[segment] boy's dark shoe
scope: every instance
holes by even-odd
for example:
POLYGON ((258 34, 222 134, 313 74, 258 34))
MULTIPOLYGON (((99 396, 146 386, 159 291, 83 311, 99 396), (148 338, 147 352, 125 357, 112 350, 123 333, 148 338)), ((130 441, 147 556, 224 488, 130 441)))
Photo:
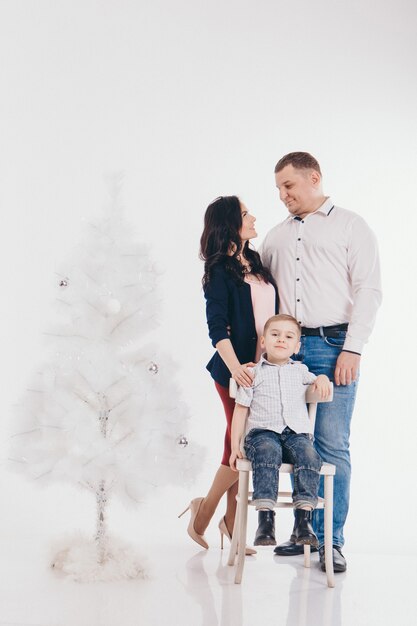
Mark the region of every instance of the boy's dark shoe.
MULTIPOLYGON (((339 546, 333 545, 333 567, 335 573, 342 572, 346 571, 347 565, 345 557, 343 555, 339 546)), ((326 571, 325 560, 325 550, 323 545, 319 550, 321 570, 324 572, 326 571)))
MULTIPOLYGON (((297 524, 295 520, 293 530, 289 540, 277 546, 274 550, 275 555, 290 557, 288 556, 296 556, 304 554, 304 545, 296 543, 295 529, 297 524)), ((317 552, 318 548, 311 546, 311 553, 317 552)))
POLYGON ((312 526, 312 510, 296 509, 295 512, 295 523, 293 531, 293 535, 295 539, 296 544, 303 545, 309 545, 318 548, 319 543, 312 526))
POLYGON ((260 546, 276 545, 275 532, 275 512, 271 510, 265 511, 258 511, 258 528, 256 532, 254 543, 255 546, 260 546))

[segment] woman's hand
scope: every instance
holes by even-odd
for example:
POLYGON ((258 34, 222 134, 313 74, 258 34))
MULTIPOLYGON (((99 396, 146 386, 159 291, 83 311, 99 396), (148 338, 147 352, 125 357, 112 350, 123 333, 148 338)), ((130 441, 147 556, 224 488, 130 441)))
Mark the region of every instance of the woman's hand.
POLYGON ((231 369, 231 374, 232 378, 236 381, 238 385, 245 387, 251 387, 253 380, 253 374, 249 371, 248 367, 254 367, 255 365, 254 363, 250 362, 251 363, 241 364, 232 370, 231 369))
POLYGON ((238 450, 232 450, 232 452, 230 456, 229 461, 230 468, 234 471, 238 471, 236 467, 236 462, 237 458, 243 459, 243 455, 240 449, 236 449, 238 450))

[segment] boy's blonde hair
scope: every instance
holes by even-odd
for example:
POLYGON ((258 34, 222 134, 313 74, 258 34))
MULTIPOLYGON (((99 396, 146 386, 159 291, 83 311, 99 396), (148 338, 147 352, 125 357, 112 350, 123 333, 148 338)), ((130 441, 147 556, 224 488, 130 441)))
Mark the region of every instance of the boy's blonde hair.
POLYGON ((278 321, 287 321, 292 322, 297 329, 298 336, 300 337, 301 335, 301 326, 299 323, 293 316, 285 314, 278 314, 269 318, 265 324, 263 332, 263 335, 265 335, 271 323, 278 321))

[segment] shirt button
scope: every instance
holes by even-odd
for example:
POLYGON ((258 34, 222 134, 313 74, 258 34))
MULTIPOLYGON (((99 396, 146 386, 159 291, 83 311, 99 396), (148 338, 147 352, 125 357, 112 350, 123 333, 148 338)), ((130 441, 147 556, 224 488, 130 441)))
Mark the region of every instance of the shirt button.
POLYGON ((304 220, 302 220, 301 223, 304 223, 304 220))
POLYGON ((296 281, 299 281, 301 279, 297 278, 296 277, 296 281))
POLYGON ((295 259, 298 261, 301 259, 297 258, 295 259))
POLYGON ((300 299, 297 299, 297 302, 300 302, 300 299))
POLYGON ((298 241, 301 241, 301 238, 298 238, 298 241))

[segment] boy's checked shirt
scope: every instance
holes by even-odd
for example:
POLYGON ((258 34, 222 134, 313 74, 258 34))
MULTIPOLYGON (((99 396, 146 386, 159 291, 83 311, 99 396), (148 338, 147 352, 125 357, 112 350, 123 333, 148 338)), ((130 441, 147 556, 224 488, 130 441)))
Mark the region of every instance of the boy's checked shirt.
POLYGON ((302 363, 289 359, 289 362, 283 365, 278 365, 271 363, 262 355, 258 364, 253 368, 249 368, 254 374, 253 387, 238 387, 236 398, 236 403, 250 408, 246 428, 246 433, 255 428, 266 429, 281 433, 287 426, 297 433, 307 433, 312 434, 312 425, 308 415, 305 398, 307 387, 318 378, 302 363))

